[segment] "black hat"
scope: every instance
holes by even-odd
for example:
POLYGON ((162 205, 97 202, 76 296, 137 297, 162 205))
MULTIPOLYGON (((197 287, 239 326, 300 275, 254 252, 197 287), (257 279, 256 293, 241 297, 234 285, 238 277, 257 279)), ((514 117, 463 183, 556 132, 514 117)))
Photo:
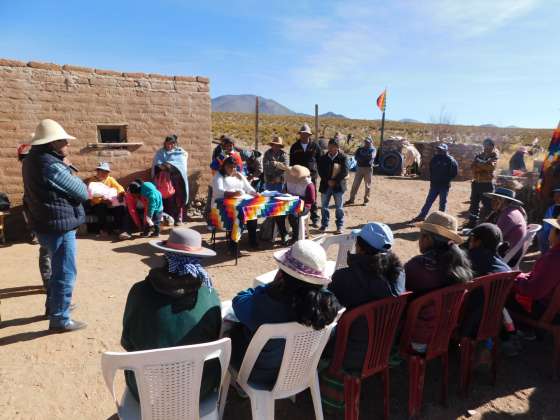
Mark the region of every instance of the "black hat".
POLYGON ((336 136, 335 138, 331 138, 328 143, 328 145, 334 145, 338 147, 339 147, 340 143, 339 145, 339 140, 336 136))
POLYGON ((499 245, 502 243, 503 239, 502 233, 500 229, 497 225, 490 223, 482 223, 470 231, 469 235, 474 238, 481 241, 482 247, 494 251, 496 251, 499 245))

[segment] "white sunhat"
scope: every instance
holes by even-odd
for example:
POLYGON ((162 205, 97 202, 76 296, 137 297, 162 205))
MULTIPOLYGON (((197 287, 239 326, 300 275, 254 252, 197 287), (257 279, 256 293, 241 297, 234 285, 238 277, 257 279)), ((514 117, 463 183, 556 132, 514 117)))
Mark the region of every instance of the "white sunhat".
POLYGON ((280 269, 293 277, 308 283, 318 285, 326 285, 331 282, 332 271, 334 271, 334 267, 329 268, 327 265, 327 256, 325 251, 321 245, 311 240, 299 240, 288 249, 275 252, 273 257, 277 262, 280 269))
POLYGON ((74 140, 75 138, 67 133, 61 125, 55 121, 51 119, 43 119, 38 125, 33 136, 31 144, 33 146, 43 145, 59 140, 74 140))

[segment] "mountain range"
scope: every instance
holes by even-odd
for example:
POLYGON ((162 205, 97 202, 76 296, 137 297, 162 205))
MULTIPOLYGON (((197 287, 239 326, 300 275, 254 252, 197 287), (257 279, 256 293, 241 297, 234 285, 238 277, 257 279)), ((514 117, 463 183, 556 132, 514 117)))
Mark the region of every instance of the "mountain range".
MULTIPOLYGON (((255 113, 255 107, 256 95, 223 95, 212 99, 212 112, 255 113)), ((301 115, 308 116, 308 114, 298 113, 292 110, 272 99, 264 98, 259 95, 259 112, 263 114, 274 115, 301 115)), ((338 118, 346 119, 346 116, 332 112, 320 114, 321 117, 338 118)))

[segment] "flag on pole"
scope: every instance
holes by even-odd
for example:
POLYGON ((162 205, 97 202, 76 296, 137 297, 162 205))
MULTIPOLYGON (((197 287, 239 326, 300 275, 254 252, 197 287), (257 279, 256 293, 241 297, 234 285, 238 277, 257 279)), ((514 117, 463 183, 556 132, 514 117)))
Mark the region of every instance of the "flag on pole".
POLYGON ((560 122, 558 127, 553 133, 547 155, 542 165, 540 173, 540 178, 537 184, 537 191, 541 192, 543 185, 544 180, 545 182, 545 176, 551 166, 559 161, 560 161, 560 122))
POLYGON ((377 99, 377 105, 379 109, 383 112, 385 112, 386 106, 386 98, 387 94, 386 93, 386 88, 379 96, 377 99))

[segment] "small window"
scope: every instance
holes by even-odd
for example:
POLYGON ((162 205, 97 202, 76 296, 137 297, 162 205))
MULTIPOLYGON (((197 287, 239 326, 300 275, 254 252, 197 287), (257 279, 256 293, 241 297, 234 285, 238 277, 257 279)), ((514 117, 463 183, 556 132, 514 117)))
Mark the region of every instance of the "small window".
POLYGON ((98 135, 98 143, 127 143, 127 125, 97 125, 98 135))

